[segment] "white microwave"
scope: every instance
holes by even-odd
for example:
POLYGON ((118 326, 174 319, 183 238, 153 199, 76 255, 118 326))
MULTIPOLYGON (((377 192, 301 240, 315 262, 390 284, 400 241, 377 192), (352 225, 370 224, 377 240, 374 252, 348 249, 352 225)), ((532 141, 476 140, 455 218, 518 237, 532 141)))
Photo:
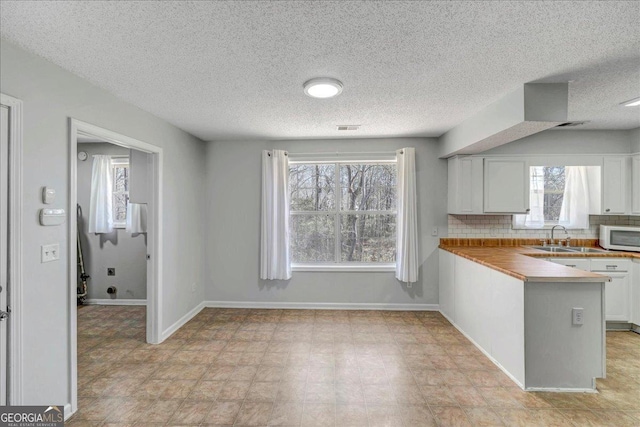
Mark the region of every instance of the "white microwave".
POLYGON ((640 227, 616 226, 600 225, 599 245, 605 249, 629 251, 640 252, 640 227))

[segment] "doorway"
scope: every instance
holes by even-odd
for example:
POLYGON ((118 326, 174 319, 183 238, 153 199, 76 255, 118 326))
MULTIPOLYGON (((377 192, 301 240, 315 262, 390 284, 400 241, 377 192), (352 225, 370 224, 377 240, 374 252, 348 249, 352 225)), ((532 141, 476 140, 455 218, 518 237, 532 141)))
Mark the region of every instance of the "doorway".
MULTIPOLYGON (((161 272, 162 254, 162 221, 160 208, 162 201, 162 148, 74 119, 70 119, 70 189, 68 217, 69 233, 69 275, 71 282, 69 298, 71 312, 70 333, 71 356, 70 377, 71 412, 75 412, 77 408, 78 356, 78 320, 76 280, 78 276, 78 219, 76 214, 78 203, 78 144, 84 140, 102 141, 126 151, 131 150, 145 154, 148 161, 147 175, 146 236, 138 239, 146 239, 146 303, 142 303, 146 306, 146 342, 153 344, 160 344, 162 327, 161 302, 162 276, 161 272)), ((84 214, 87 215, 88 209, 84 209, 84 214)))
POLYGON ((9 176, 8 158, 9 154, 9 108, 4 105, 0 105, 0 195, 0 307, 0 405, 7 405, 8 351, 8 320, 9 314, 7 309, 8 303, 7 299, 8 285, 8 262, 9 258, 8 254, 9 240, 8 234, 9 176))
POLYGON ((22 278, 21 273, 21 259, 22 189, 21 185, 22 167, 21 157, 22 151, 22 101, 5 94, 0 94, 0 214, 0 405, 21 405, 22 378, 21 307, 22 278))

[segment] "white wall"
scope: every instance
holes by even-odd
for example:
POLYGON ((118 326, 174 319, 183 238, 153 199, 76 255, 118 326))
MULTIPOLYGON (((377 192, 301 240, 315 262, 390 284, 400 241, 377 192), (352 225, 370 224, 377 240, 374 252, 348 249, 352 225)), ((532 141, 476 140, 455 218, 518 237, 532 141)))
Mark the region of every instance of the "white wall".
POLYGON ((147 250, 146 235, 140 234, 133 236, 122 228, 117 228, 110 234, 100 234, 88 233, 88 223, 91 192, 92 156, 97 154, 108 155, 130 155, 130 150, 112 144, 102 143, 90 143, 86 144, 78 144, 78 151, 85 151, 89 156, 84 162, 78 159, 77 180, 77 200, 83 211, 83 218, 78 220, 82 231, 80 235, 81 239, 86 273, 92 277, 88 280, 88 299, 146 299, 146 271, 147 265, 146 256, 147 250), (118 292, 114 295, 109 295, 106 289, 110 286, 116 286, 118 292), (116 268, 116 276, 107 276, 108 267, 116 268))
POLYGON ((23 252, 23 328, 24 404, 68 403, 70 399, 69 366, 70 355, 68 329, 70 313, 76 306, 69 307, 70 291, 75 292, 75 278, 68 277, 68 243, 68 223, 62 226, 44 227, 37 225, 37 211, 43 207, 40 198, 41 187, 45 185, 55 188, 59 194, 53 207, 68 208, 69 169, 69 116, 164 148, 163 225, 165 249, 162 264, 164 277, 163 307, 164 322, 160 330, 164 330, 203 300, 202 282, 204 242, 202 229, 203 213, 203 177, 205 173, 205 143, 154 116, 126 103, 82 79, 3 40, 0 45, 0 91, 24 101, 23 252), (58 262, 40 264, 40 245, 59 242, 61 258, 58 262), (189 290, 193 281, 198 284, 195 293, 189 290))
POLYGON ((438 159, 438 147, 435 139, 399 139, 323 140, 262 142, 256 141, 210 142, 207 152, 208 219, 206 232, 207 240, 207 281, 205 299, 211 301, 258 302, 349 303, 436 304, 438 300, 438 237, 431 237, 431 228, 438 225, 442 236, 446 236, 447 218, 446 213, 447 161, 438 159), (420 281, 408 289, 395 279, 392 272, 376 273, 294 272, 291 281, 261 281, 259 276, 260 203, 261 177, 261 150, 274 148, 285 149, 291 153, 302 152, 362 152, 391 151, 408 146, 416 148, 421 266, 420 281))
POLYGON ((549 154, 627 154, 631 152, 631 138, 630 131, 614 130, 580 130, 564 129, 562 130, 548 130, 487 151, 481 154, 524 154, 531 155, 540 154, 544 155, 549 154))

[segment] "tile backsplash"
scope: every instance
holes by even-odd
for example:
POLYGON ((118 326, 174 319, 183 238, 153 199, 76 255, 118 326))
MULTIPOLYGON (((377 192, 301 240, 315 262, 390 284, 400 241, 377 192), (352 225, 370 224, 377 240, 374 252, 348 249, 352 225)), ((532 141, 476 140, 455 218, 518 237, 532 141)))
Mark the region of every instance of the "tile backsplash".
MULTIPOLYGON (((512 215, 448 215, 448 237, 455 238, 487 238, 491 237, 500 238, 550 238, 550 229, 537 230, 527 229, 512 229, 512 215)), ((582 230, 569 230, 569 236, 573 238, 589 239, 598 238, 599 230, 599 225, 603 224, 608 225, 619 225, 640 226, 640 217, 634 216, 612 216, 590 215, 590 228, 582 230)), ((566 237, 561 230, 557 235, 561 238, 566 237)))

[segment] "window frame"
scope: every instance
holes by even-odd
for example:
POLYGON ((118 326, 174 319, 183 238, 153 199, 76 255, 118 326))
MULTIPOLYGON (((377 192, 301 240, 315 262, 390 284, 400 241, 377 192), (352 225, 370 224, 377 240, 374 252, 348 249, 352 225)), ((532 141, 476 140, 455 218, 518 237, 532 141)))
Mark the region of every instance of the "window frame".
POLYGON ((120 157, 111 157, 111 169, 113 186, 112 191, 112 200, 113 206, 112 213, 113 227, 116 229, 125 229, 126 227, 127 214, 125 210, 125 219, 122 221, 117 221, 116 216, 115 201, 116 195, 126 195, 128 199, 130 192, 129 190, 125 191, 116 191, 115 186, 115 180, 116 168, 125 168, 129 170, 129 173, 127 175, 127 188, 129 188, 130 172, 130 160, 129 156, 124 156, 120 157))
MULTIPOLYGON (((394 211, 354 211, 341 209, 342 195, 340 180, 340 165, 349 164, 395 164, 397 173, 397 160, 394 153, 392 160, 389 155, 385 158, 364 160, 357 158, 353 158, 349 156, 329 159, 303 158, 289 159, 289 166, 304 164, 310 165, 325 164, 334 164, 334 179, 335 209, 328 211, 293 211, 290 207, 289 212, 290 219, 294 216, 311 215, 318 216, 322 215, 334 217, 334 262, 318 262, 296 263, 292 262, 291 267, 293 271, 320 272, 395 272, 396 262, 379 263, 363 262, 347 262, 341 261, 341 217, 348 215, 361 215, 365 214, 378 215, 394 215, 397 223, 397 203, 394 211)), ((397 174, 396 176, 396 202, 397 200, 397 174)))

